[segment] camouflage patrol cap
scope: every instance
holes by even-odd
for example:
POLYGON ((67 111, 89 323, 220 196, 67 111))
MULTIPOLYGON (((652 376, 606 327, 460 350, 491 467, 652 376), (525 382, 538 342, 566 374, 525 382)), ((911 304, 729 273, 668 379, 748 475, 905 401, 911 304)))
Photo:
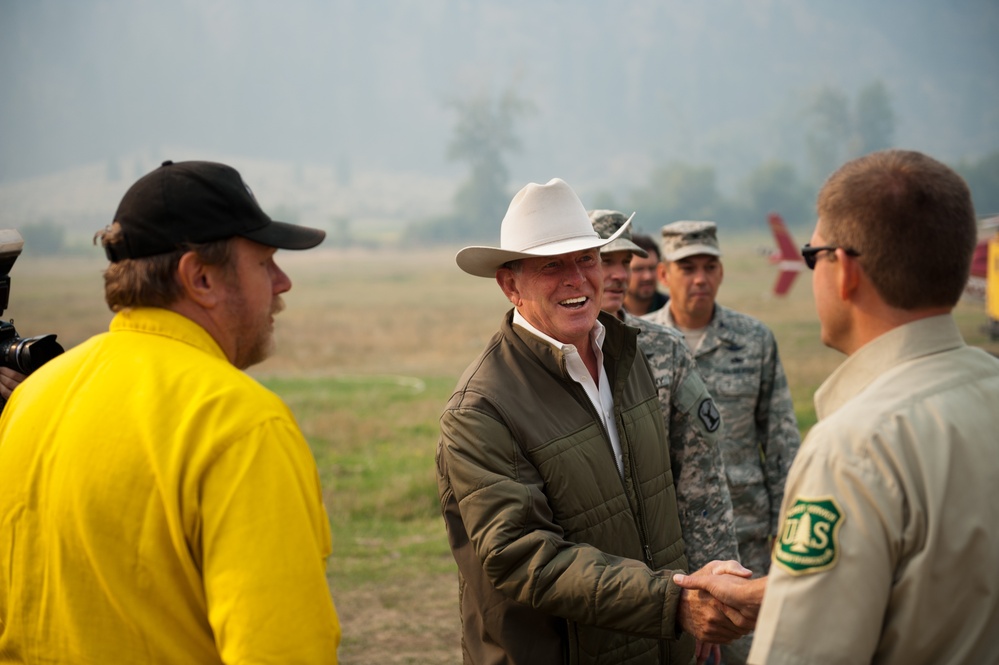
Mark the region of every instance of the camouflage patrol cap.
MULTIPOLYGON (((609 238, 634 217, 634 213, 628 218, 621 212, 610 210, 591 210, 587 213, 595 230, 601 238, 609 238)), ((601 247, 601 253, 607 253, 619 251, 629 251, 643 258, 648 258, 648 253, 632 241, 630 224, 616 239, 601 247)))
POLYGON ((675 261, 693 255, 704 254, 716 256, 721 256, 717 235, 717 228, 715 223, 710 221, 678 221, 662 227, 661 234, 662 258, 666 261, 675 261))

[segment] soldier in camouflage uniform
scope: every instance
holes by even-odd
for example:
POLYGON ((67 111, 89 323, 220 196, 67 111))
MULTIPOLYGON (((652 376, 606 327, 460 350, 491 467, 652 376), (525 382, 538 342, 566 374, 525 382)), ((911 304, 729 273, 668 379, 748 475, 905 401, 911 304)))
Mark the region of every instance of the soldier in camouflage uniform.
MULTIPOLYGON (((683 221, 663 226, 660 277, 672 294, 666 307, 644 317, 651 322, 680 329, 695 358, 697 366, 724 419, 720 443, 734 511, 740 561, 758 577, 768 574, 773 539, 777 534, 779 513, 787 472, 800 445, 800 436, 789 390, 773 333, 761 321, 716 304, 715 299, 724 274, 715 223, 683 221)), ((724 663, 746 662, 751 635, 723 648, 724 663)))
MULTIPOLYGON (((738 550, 731 499, 717 437, 689 424, 690 419, 701 416, 689 412, 689 407, 700 402, 698 398, 706 389, 691 355, 676 331, 643 320, 625 312, 623 304, 629 276, 628 267, 632 255, 647 256, 647 252, 633 242, 630 229, 600 250, 604 271, 604 292, 600 308, 640 330, 638 344, 650 362, 658 388, 659 397, 669 438, 670 456, 682 533, 690 569, 695 571, 712 560, 738 560, 738 550)), ((619 212, 607 210, 588 211, 594 228, 602 238, 610 238, 629 218, 619 212)), ((713 414, 702 414, 710 419, 713 414)))

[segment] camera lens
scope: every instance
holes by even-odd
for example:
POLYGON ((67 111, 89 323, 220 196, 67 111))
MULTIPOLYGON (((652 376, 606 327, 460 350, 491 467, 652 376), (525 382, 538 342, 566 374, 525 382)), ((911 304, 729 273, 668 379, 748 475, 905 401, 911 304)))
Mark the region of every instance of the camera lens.
POLYGON ((57 343, 55 334, 48 334, 24 339, 16 337, 12 339, 0 342, 0 364, 26 375, 31 373, 50 360, 64 352, 63 348, 57 343))

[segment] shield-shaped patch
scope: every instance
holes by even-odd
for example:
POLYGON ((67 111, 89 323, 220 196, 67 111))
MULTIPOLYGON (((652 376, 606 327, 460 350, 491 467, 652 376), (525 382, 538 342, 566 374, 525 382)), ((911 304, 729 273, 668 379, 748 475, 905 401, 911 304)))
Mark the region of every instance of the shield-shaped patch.
POLYGON ((814 573, 832 568, 838 560, 839 543, 838 542, 839 530, 844 520, 844 516, 837 502, 832 496, 813 499, 801 497, 797 498, 788 510, 783 523, 779 539, 774 551, 774 560, 791 575, 800 575, 814 573))

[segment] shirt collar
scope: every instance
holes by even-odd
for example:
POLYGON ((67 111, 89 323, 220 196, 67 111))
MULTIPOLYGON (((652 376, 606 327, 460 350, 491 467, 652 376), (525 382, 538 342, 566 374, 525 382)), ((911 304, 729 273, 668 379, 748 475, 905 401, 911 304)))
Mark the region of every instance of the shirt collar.
POLYGON ((817 417, 821 420, 837 410, 848 401, 855 397, 875 379, 894 367, 906 361, 963 346, 964 340, 952 316, 946 314, 922 319, 895 328, 870 341, 846 359, 822 384, 814 396, 817 417))
POLYGON ((168 309, 148 307, 122 309, 113 317, 109 328, 110 332, 131 331, 164 336, 183 342, 224 360, 228 359, 218 342, 201 326, 187 317, 168 309))
MULTIPOLYGON (((513 318, 512 323, 521 327, 564 353, 571 351, 577 351, 574 345, 561 342, 538 330, 523 317, 518 309, 514 308, 513 318)), ((597 319, 594 326, 590 332, 590 342, 598 352, 602 347, 606 334, 606 330, 603 324, 597 319)))

